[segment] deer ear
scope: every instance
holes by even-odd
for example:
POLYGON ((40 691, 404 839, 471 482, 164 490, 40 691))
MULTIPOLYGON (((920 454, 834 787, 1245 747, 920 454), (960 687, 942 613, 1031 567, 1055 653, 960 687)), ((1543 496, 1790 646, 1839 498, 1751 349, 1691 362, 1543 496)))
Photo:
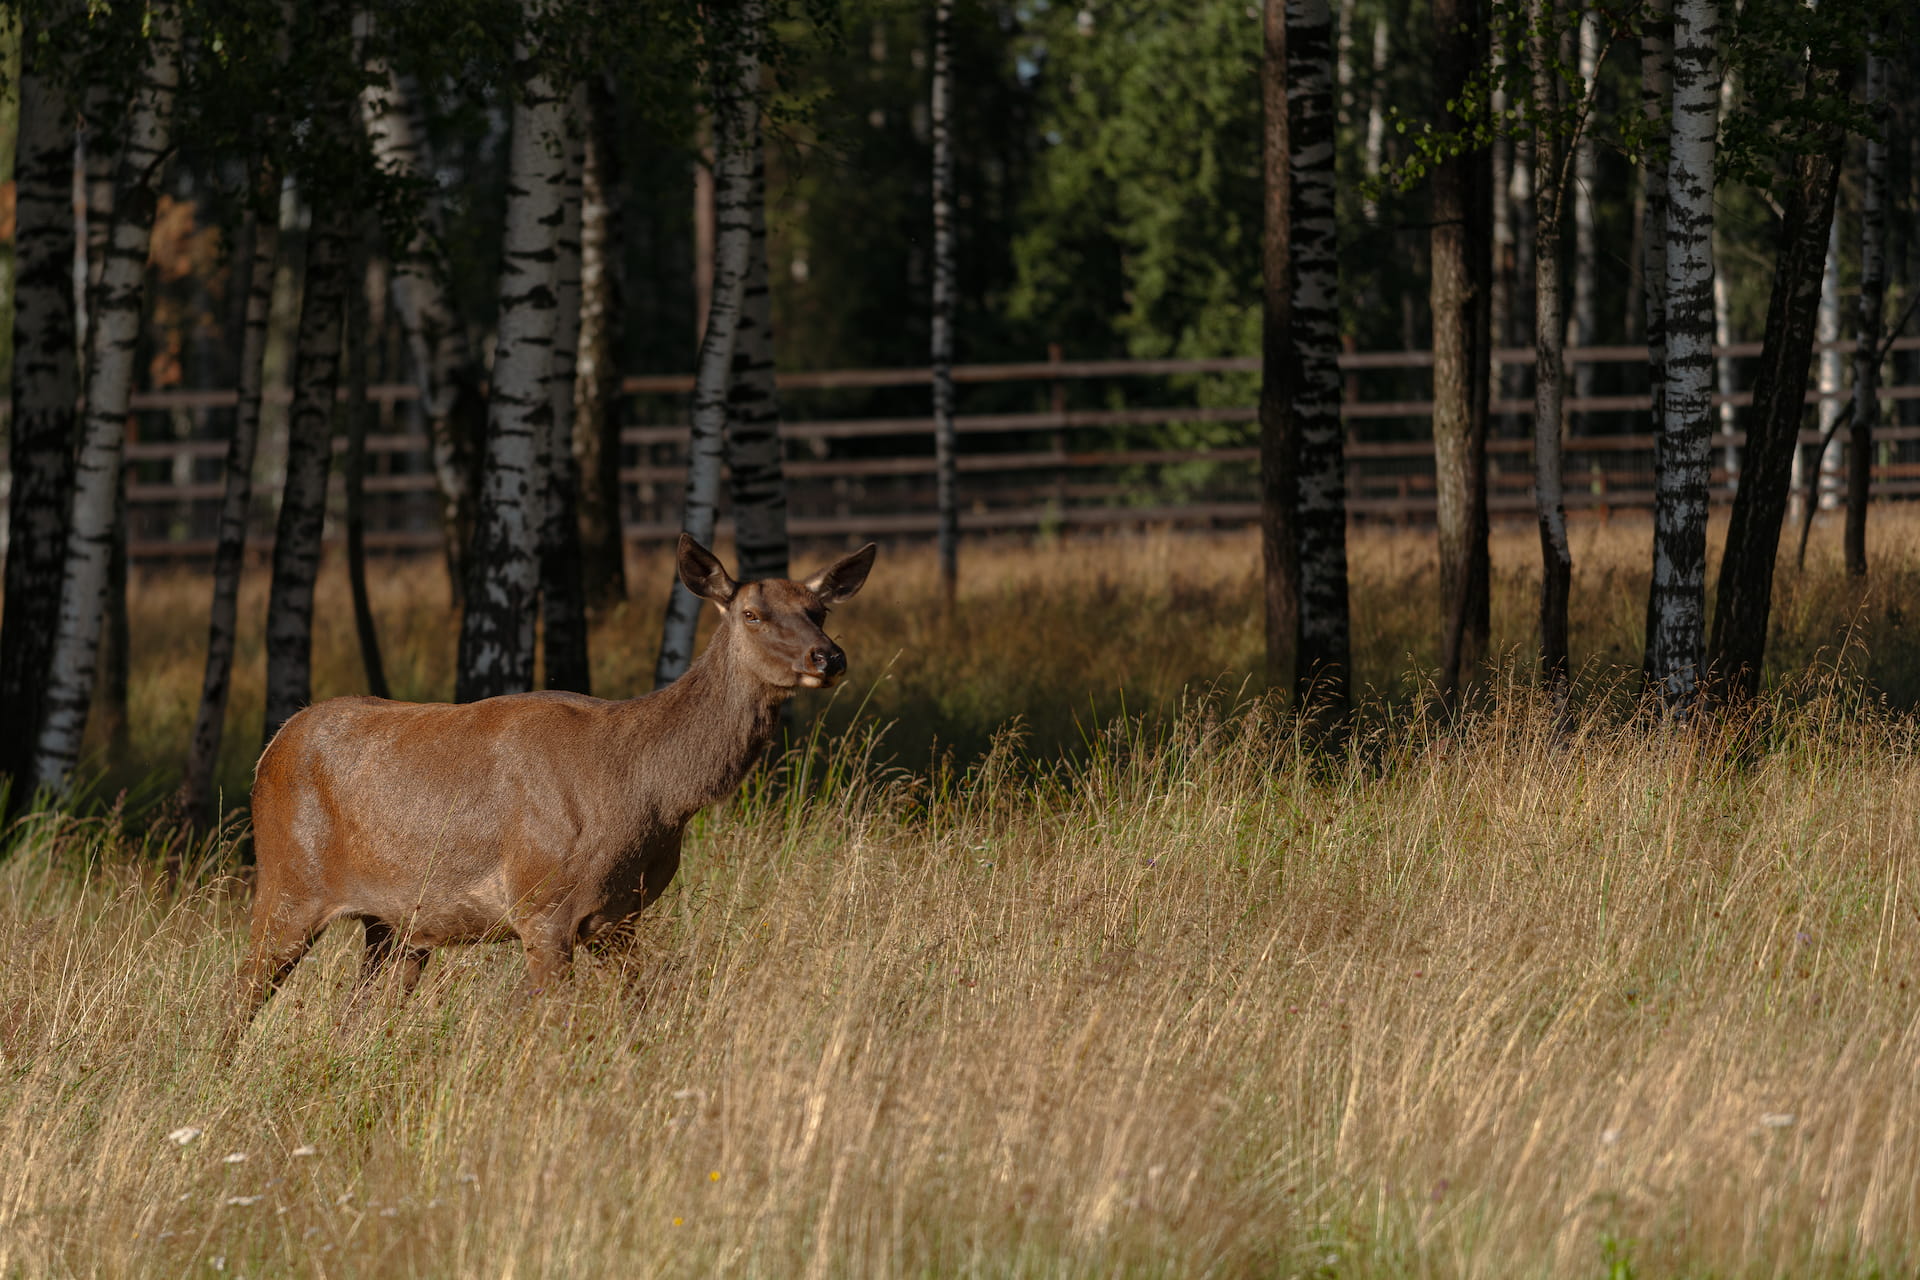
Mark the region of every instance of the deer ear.
POLYGON ((861 589, 868 576, 877 553, 877 545, 870 543, 806 579, 803 584, 825 604, 835 604, 850 598, 861 589))
POLYGON ((724 610, 737 591, 737 584, 727 573, 717 557, 688 534, 682 533, 679 538, 677 552, 677 568, 679 579, 693 595, 713 602, 724 610))

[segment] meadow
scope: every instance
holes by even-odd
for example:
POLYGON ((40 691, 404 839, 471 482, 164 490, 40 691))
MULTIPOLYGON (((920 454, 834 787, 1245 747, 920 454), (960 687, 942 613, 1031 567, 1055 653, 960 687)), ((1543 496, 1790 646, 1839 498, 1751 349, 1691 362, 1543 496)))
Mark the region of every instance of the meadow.
MULTIPOLYGON (((238 828, 190 842, 154 807, 193 712, 205 587, 183 574, 145 576, 136 599, 132 753, 73 808, 27 817, 8 834, 0 898, 0 1275, 453 1276, 1873 1276, 1920 1268, 1920 772, 1920 656, 1905 612, 1920 595, 1920 517, 1879 511, 1872 585, 1849 584, 1823 540, 1801 574, 1782 566, 1768 699, 1729 723, 1653 729, 1630 714, 1644 593, 1645 523, 1582 524, 1575 533, 1576 726, 1557 736, 1529 690, 1532 531, 1496 535, 1495 663, 1465 716, 1432 715, 1431 539, 1366 529, 1353 540, 1358 727, 1339 755, 1316 755, 1252 674, 1260 652, 1253 540, 1177 535, 968 550, 958 617, 942 621, 930 554, 886 549, 864 594, 835 613, 852 679, 794 717, 797 743, 692 828, 682 873, 626 949, 585 956, 561 993, 525 1003, 516 948, 443 951, 414 996, 347 1010, 359 934, 338 925, 225 1060, 219 1045, 248 899, 233 856, 238 828)), ((400 696, 446 695, 452 633, 434 568, 381 573, 376 598, 400 696)), ((609 695, 638 691, 651 664, 665 558, 635 560, 636 601, 597 626, 595 681, 609 695)), ((359 677, 342 581, 325 583, 316 693, 349 692, 359 677)), ((259 738, 258 629, 245 641, 223 778, 237 796, 259 738)))

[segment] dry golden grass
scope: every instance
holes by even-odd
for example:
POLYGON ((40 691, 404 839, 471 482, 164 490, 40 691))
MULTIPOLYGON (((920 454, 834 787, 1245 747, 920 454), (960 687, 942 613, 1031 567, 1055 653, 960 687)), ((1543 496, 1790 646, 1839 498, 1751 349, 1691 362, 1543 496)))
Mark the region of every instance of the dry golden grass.
MULTIPOLYGON (((344 1014, 358 938, 339 926, 223 1064, 215 1051, 246 904, 214 845, 170 888, 148 855, 166 833, 134 831, 115 815, 29 819, 0 882, 0 1275, 330 1275, 1738 1276, 1911 1274, 1920 1264, 1920 901, 1920 783, 1914 722, 1867 697, 1857 670, 1900 670, 1899 623, 1820 572, 1786 587, 1780 649, 1808 655, 1853 630, 1869 640, 1738 731, 1652 734, 1621 725, 1606 692, 1606 648, 1637 637, 1628 555, 1645 531, 1595 534, 1578 623, 1593 670, 1585 720, 1571 741, 1554 740, 1511 675, 1471 723, 1440 731, 1402 702, 1374 708, 1346 758, 1313 762, 1269 707, 1235 693, 1255 650, 1248 542, 1165 539, 978 554, 962 622, 941 633, 924 558, 892 556, 841 620, 858 679, 900 652, 871 702, 946 743, 1019 709, 1077 708, 1119 686, 1146 721, 1088 732, 1068 760, 1010 737, 965 768, 887 768, 862 732, 767 776, 696 824, 682 873, 627 952, 584 958, 567 990, 527 1008, 512 998, 522 961, 507 947, 442 952, 414 999, 344 1014), (1178 703, 1181 682, 1223 678, 1225 692, 1178 703)), ((1421 638, 1418 541, 1368 534, 1356 555, 1362 681, 1393 691, 1429 656, 1421 638)), ((383 598, 410 694, 443 691, 425 576, 383 598)), ((1504 536, 1496 630, 1503 649, 1525 645, 1524 536, 1504 536)), ((137 715, 169 708, 186 644, 143 654, 137 715)), ((322 632, 322 693, 352 685, 340 620, 322 632)), ((608 645, 601 634, 607 688, 638 678, 647 645, 608 645)), ((1888 585, 1914 582, 1913 543, 1882 556, 1888 585)), ((161 583, 142 602, 185 615, 193 589, 161 583)))

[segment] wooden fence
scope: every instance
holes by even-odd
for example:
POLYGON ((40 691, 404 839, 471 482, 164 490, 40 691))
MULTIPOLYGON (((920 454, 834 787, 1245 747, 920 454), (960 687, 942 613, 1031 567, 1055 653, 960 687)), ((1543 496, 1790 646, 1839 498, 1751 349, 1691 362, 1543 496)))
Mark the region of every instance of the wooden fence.
MULTIPOLYGON (((1256 363, 1255 359, 1055 360, 957 367, 963 531, 980 533, 1172 525, 1237 527, 1257 518, 1256 363)), ((929 370, 911 368, 790 373, 780 375, 792 530, 796 537, 914 537, 934 531, 932 424, 926 408, 929 370)), ((231 391, 169 391, 136 395, 127 454, 131 551, 141 559, 200 558, 211 554, 234 398, 231 391)), ((1350 511, 1357 520, 1421 521, 1434 511, 1428 353, 1408 351, 1343 355, 1350 511)), ((1579 365, 1591 367, 1592 393, 1567 400, 1566 480, 1568 506, 1609 511, 1651 506, 1653 476, 1644 347, 1600 347, 1568 352, 1568 388, 1579 365)), ((622 517, 630 540, 663 539, 677 531, 685 452, 687 375, 626 378, 623 389, 622 517)), ((433 482, 411 384, 371 388, 378 424, 368 442, 368 545, 378 551, 424 550, 439 545, 433 482)), ((1489 500, 1496 514, 1531 510, 1530 350, 1497 351, 1489 500)), ((1889 499, 1920 495, 1920 378, 1913 375, 1920 338, 1895 342, 1894 376, 1882 395, 1891 408, 1876 434, 1875 494, 1889 499)), ((254 536, 270 540, 284 449, 273 405, 256 474, 254 536)), ((1729 499, 1743 435, 1731 429, 1716 437, 1715 498, 1729 499)), ((1744 386, 1758 343, 1725 348, 1736 386, 1744 386)), ((1723 421, 1731 428, 1751 395, 1735 390, 1723 421)))

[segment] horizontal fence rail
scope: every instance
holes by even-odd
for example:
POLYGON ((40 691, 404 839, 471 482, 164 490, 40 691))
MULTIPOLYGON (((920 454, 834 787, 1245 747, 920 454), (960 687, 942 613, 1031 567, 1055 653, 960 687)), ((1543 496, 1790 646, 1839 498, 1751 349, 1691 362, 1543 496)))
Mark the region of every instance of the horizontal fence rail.
MULTIPOLYGON (((1257 359, 1063 360, 958 366, 962 530, 985 533, 1180 525, 1233 527, 1257 520, 1257 359)), ((797 371, 778 375, 792 533, 798 538, 909 537, 934 532, 932 420, 927 410, 928 368, 797 371)), ((212 552, 235 394, 229 390, 166 390, 134 395, 126 451, 130 552, 143 560, 204 558, 212 552)), ((1434 504, 1429 351, 1343 354, 1349 510, 1357 520, 1431 520, 1434 504)), ((1645 347, 1609 346, 1567 352, 1568 391, 1585 365, 1589 393, 1566 398, 1565 474, 1568 507, 1610 511, 1651 507, 1653 478, 1645 347)), ((690 375, 641 375, 623 379, 620 401, 622 527, 631 541, 666 539, 679 531, 690 375)), ((389 384, 368 389, 378 424, 367 440, 368 547, 415 552, 441 545, 433 478, 413 384, 389 384)), ((1531 349, 1496 351, 1488 500, 1496 514, 1531 511, 1531 349)), ((1892 345, 1872 465, 1876 498, 1920 496, 1920 339, 1902 339, 1892 345)), ((1759 343, 1716 348, 1726 375, 1712 481, 1715 501, 1730 500, 1745 436, 1738 428, 1759 343)), ((252 538, 270 541, 283 464, 286 392, 269 395, 266 430, 256 470, 252 538)), ((1828 452, 1820 483, 1824 503, 1832 503, 1844 477, 1844 431, 1828 452)), ((1824 422, 1853 394, 1843 385, 1819 417, 1824 422)), ((1801 442, 1817 445, 1822 431, 1810 425, 1801 442)), ((1825 348, 1850 354, 1852 342, 1825 348)))

